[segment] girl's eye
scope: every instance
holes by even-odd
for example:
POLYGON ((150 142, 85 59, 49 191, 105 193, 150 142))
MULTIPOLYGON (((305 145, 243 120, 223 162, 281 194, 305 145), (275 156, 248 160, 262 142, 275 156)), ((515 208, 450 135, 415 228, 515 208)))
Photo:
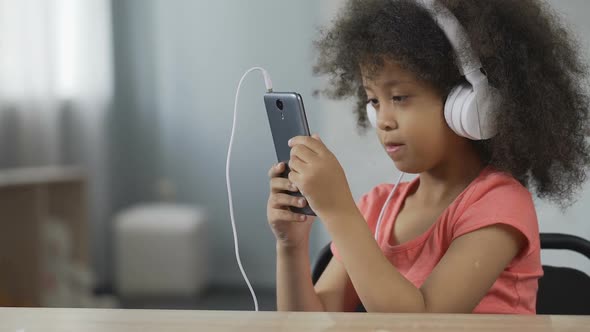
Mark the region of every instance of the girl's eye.
POLYGON ((369 99, 367 102, 367 104, 371 104, 373 106, 377 106, 379 103, 377 99, 369 99))
POLYGON ((401 103, 405 101, 409 97, 407 96, 394 96, 392 99, 393 101, 397 103, 401 103))

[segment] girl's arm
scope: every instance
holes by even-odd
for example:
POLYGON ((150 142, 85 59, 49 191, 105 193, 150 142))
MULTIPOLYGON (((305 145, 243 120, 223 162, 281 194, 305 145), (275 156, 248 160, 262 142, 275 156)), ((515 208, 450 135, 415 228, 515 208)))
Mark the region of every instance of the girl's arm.
POLYGON ((316 294, 320 297, 326 311, 331 312, 354 312, 360 301, 346 270, 341 262, 336 259, 332 259, 323 272, 315 287, 316 294))
POLYGON ((277 311, 324 311, 324 307, 319 297, 314 290, 311 279, 310 263, 308 249, 308 245, 304 245, 296 247, 284 247, 277 243, 277 263, 276 267, 277 279, 277 311))
POLYGON ((312 285, 308 249, 294 249, 284 248, 278 245, 277 250, 277 310, 282 311, 328 311, 333 312, 354 311, 359 302, 359 299, 344 267, 338 260, 332 259, 322 274, 315 287, 312 285))
POLYGON ((277 310, 282 311, 327 311, 331 312, 354 311, 359 301, 344 266, 337 259, 332 259, 322 274, 315 287, 312 285, 309 256, 307 248, 302 249, 284 248, 277 244, 277 310))
POLYGON ((511 226, 494 225, 471 232, 456 239, 421 288, 416 287, 391 265, 378 247, 358 210, 336 216, 326 216, 323 220, 340 254, 343 265, 360 299, 368 312, 425 312, 470 313, 485 295, 500 274, 524 245, 525 237, 511 226))

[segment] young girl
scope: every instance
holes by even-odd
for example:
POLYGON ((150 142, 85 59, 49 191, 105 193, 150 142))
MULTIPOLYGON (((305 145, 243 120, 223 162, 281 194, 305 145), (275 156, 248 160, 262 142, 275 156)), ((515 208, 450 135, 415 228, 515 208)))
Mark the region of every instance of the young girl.
POLYGON ((334 98, 356 97, 359 127, 366 127, 368 102, 376 111, 376 133, 387 152, 400 172, 420 174, 414 181, 398 185, 384 211, 378 231, 376 225, 385 202, 394 186, 388 183, 377 186, 355 204, 340 163, 318 137, 296 137, 291 140, 290 172, 288 179, 278 177, 286 165, 278 164, 269 171, 271 191, 267 208, 268 220, 277 239, 277 301, 279 310, 324 311, 352 311, 360 303, 370 312, 508 313, 535 314, 537 280, 542 276, 538 223, 530 190, 563 206, 572 202, 574 192, 586 178, 586 168, 590 159, 584 131, 587 124, 589 100, 585 90, 585 69, 568 32, 546 5, 534 0, 437 0, 437 6, 443 6, 455 16, 465 31, 466 41, 480 61, 490 85, 497 93, 490 126, 496 134, 490 139, 472 140, 461 136, 450 128, 444 114, 445 102, 453 87, 465 81, 457 64, 459 56, 431 13, 416 0, 350 0, 330 28, 317 43, 320 53, 315 73, 331 76, 329 95, 334 98), (312 285, 308 247, 312 218, 290 212, 289 207, 301 207, 308 203, 331 234, 333 257, 316 285, 312 285), (285 190, 302 192, 305 198, 300 200, 285 194, 285 190))

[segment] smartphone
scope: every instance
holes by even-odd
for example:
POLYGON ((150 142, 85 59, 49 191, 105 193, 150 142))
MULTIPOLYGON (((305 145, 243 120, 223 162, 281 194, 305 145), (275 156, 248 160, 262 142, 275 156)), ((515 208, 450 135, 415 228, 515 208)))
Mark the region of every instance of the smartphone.
MULTIPOLYGON (((290 171, 288 165, 291 149, 288 145, 288 141, 295 136, 310 136, 310 133, 306 116, 302 97, 298 93, 290 92, 272 92, 264 95, 264 102, 268 117, 278 162, 284 162, 286 166, 284 171, 281 175, 281 177, 287 178, 290 171)), ((314 216, 316 215, 312 209, 308 205, 302 208, 291 207, 290 210, 297 213, 314 216)), ((284 191, 289 195, 302 197, 301 192, 284 191)))

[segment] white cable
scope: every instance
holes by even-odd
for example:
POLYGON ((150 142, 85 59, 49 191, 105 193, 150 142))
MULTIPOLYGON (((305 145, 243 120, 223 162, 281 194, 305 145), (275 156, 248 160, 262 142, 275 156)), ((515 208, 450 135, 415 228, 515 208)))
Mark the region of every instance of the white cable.
MULTIPOLYGON (((237 88, 234 102, 233 119, 231 134, 226 163, 226 179, 231 222, 233 234, 236 259, 243 277, 251 293, 255 307, 255 311, 259 311, 257 297, 244 270, 239 253, 239 249, 234 215, 232 194, 229 174, 231 155, 237 119, 237 105, 239 97, 239 92, 242 84, 247 75, 252 71, 259 70, 263 75, 267 92, 272 92, 272 82, 266 70, 260 67, 253 67, 246 71, 241 78, 237 88)), ((379 215, 375 233, 375 239, 378 239, 380 228, 385 210, 387 207, 397 188, 403 177, 404 173, 402 172, 399 177, 396 184, 388 196, 381 210, 379 215)))
POLYGON ((233 114, 233 121, 229 146, 226 164, 226 179, 229 205, 231 222, 233 234, 235 250, 235 254, 237 262, 243 277, 249 289, 253 299, 255 311, 259 311, 257 298, 255 293, 246 274, 242 265, 239 253, 237 234, 234 215, 232 195, 229 175, 231 154, 232 150, 235 130, 237 117, 237 106, 240 88, 245 77, 251 72, 258 69, 263 75, 267 92, 272 92, 272 83, 268 74, 265 69, 258 67, 253 67, 245 72, 240 80, 236 91, 233 114))
POLYGON ((378 241, 378 239, 380 228, 386 207, 387 207, 396 190, 404 175, 402 171, 394 187, 391 191, 386 200, 380 212, 377 223, 375 233, 375 240, 378 241))

